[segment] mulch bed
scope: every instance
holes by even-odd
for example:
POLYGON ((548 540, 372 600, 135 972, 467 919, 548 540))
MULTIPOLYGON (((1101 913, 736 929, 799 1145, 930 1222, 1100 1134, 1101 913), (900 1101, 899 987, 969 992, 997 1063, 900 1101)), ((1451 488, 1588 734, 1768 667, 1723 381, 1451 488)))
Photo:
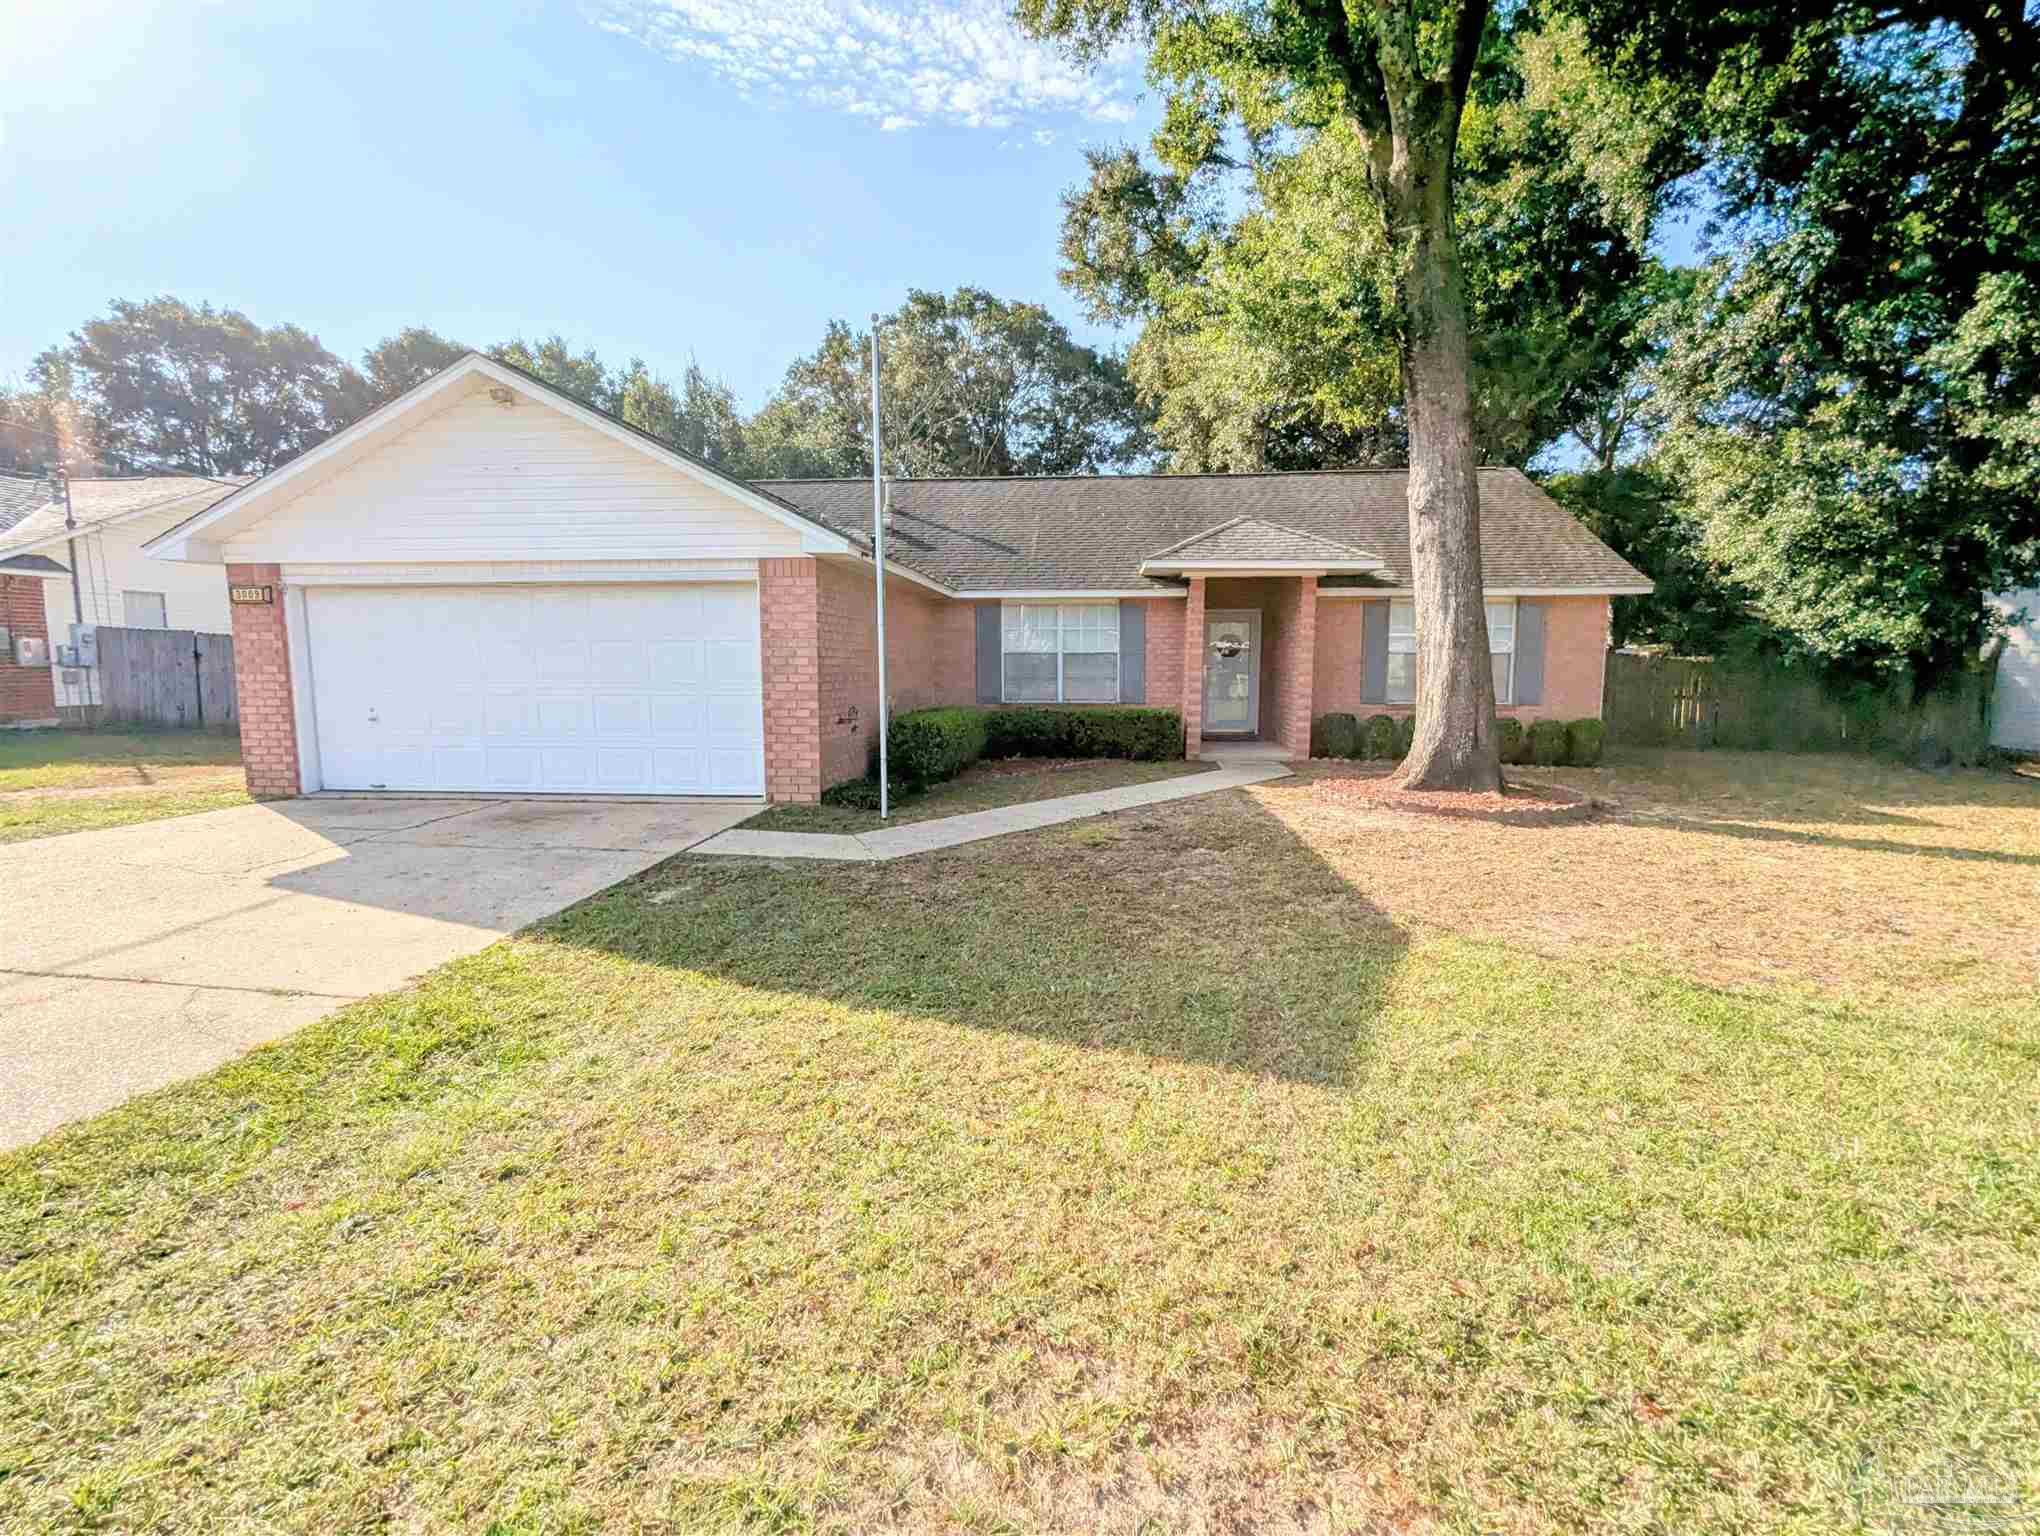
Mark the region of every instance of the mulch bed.
POLYGON ((1506 826, 1542 826, 1590 820, 1603 804, 1582 792, 1563 787, 1516 780, 1503 794, 1405 789, 1392 768, 1374 769, 1313 763, 1308 790, 1318 797, 1360 808, 1481 821, 1506 826))

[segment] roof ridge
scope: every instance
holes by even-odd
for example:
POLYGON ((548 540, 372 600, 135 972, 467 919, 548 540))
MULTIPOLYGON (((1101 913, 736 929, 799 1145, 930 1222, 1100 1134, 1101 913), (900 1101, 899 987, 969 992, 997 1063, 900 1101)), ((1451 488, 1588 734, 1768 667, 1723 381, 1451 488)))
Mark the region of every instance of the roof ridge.
MULTIPOLYGON (((1259 479, 1346 476, 1407 475, 1411 470, 1406 466, 1361 466, 1321 469, 1233 471, 1136 471, 1078 474, 915 476, 889 476, 886 483, 896 485, 947 483, 1032 483, 1048 481, 1087 481, 1118 482, 1138 480, 1259 479)), ((840 476, 759 476, 752 484, 870 484, 869 474, 840 476)), ((1475 465, 1476 473, 1525 473, 1518 466, 1502 464, 1475 465)))

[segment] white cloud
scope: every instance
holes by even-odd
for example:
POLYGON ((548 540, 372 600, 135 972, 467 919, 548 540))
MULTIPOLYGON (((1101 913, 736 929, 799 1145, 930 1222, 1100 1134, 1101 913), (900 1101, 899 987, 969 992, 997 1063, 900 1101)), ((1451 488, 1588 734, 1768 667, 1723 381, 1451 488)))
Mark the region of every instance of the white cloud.
MULTIPOLYGON (((1093 71, 1074 64, 1017 31, 999 0, 726 0, 604 0, 587 11, 594 24, 637 42, 677 63, 701 68, 748 96, 796 101, 878 120, 882 131, 898 132, 932 122, 996 130, 1056 117, 1119 125, 1134 118, 1137 57, 1123 52, 1093 71)), ((1052 129, 1033 132, 1036 144, 1053 142, 1052 129)))

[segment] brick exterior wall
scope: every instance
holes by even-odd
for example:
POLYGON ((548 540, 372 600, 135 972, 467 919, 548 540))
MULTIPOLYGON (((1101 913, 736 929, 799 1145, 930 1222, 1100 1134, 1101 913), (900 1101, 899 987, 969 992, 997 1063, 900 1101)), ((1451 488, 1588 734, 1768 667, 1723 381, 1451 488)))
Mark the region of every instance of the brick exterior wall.
POLYGON ((1175 709, 1181 712, 1184 707, 1183 688, 1185 662, 1184 625, 1186 603, 1175 599, 1159 599, 1143 602, 1146 617, 1145 670, 1145 702, 1148 706, 1175 709))
POLYGON ((23 667, 15 665, 12 637, 23 636, 49 639, 42 577, 8 575, 0 577, 0 626, 9 632, 10 642, 0 653, 0 722, 53 720, 57 718, 53 676, 49 665, 23 667))
POLYGON ((1205 644, 1206 579, 1200 576, 1189 578, 1188 596, 1183 602, 1181 668, 1179 675, 1181 694, 1181 712, 1185 729, 1185 752, 1188 759, 1194 760, 1201 756, 1202 742, 1203 664, 1205 644))
POLYGON ((1275 582, 1271 613, 1276 638, 1264 642, 1273 674, 1273 686, 1269 689, 1260 735, 1271 735, 1296 757, 1308 756, 1313 705, 1316 643, 1317 578, 1309 576, 1275 582))
POLYGON ((764 748, 766 793, 769 800, 812 803, 823 787, 821 740, 818 562, 810 557, 761 560, 759 566, 764 702, 764 748))
MULTIPOLYGON (((870 567, 818 561, 821 771, 823 787, 866 775, 875 752, 878 711, 875 590, 870 567)), ((887 582, 887 684, 893 713, 947 705, 966 705, 975 702, 975 604, 946 598, 906 579, 890 575, 887 582)))
MULTIPOLYGON (((1541 704, 1500 707, 1498 716, 1522 720, 1598 718, 1602 713, 1606 655, 1610 633, 1610 600, 1603 596, 1540 599, 1546 618, 1544 690, 1541 704)), ((1319 602, 1316 632, 1316 713, 1404 714, 1408 705, 1362 704, 1361 697, 1364 678, 1364 601, 1337 597, 1319 602)))
POLYGON ((233 605, 232 610, 236 687, 245 775, 250 794, 258 798, 284 798, 300 794, 300 775, 284 596, 278 565, 228 565, 224 580, 230 585, 268 585, 274 589, 276 599, 268 605, 233 605))

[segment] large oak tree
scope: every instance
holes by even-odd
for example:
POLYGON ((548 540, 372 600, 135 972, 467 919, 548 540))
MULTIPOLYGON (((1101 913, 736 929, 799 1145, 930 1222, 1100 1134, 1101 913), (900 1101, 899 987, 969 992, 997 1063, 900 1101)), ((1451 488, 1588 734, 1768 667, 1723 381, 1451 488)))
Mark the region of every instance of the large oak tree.
POLYGON ((1017 15, 1026 29, 1091 56, 1134 38, 1149 46, 1150 75, 1167 91, 1167 112, 1179 137, 1201 132, 1215 143, 1233 128, 1251 137, 1336 130, 1351 137, 1363 187, 1354 215, 1379 222, 1386 311, 1396 329, 1409 451, 1408 508, 1414 594, 1420 622, 1416 737, 1403 771, 1412 788, 1490 790, 1501 787, 1481 574, 1479 496, 1472 433, 1472 363, 1465 284, 1455 222, 1453 175, 1461 118, 1489 20, 1489 0, 1391 0, 1351 5, 1329 0, 1019 0, 1017 15))

